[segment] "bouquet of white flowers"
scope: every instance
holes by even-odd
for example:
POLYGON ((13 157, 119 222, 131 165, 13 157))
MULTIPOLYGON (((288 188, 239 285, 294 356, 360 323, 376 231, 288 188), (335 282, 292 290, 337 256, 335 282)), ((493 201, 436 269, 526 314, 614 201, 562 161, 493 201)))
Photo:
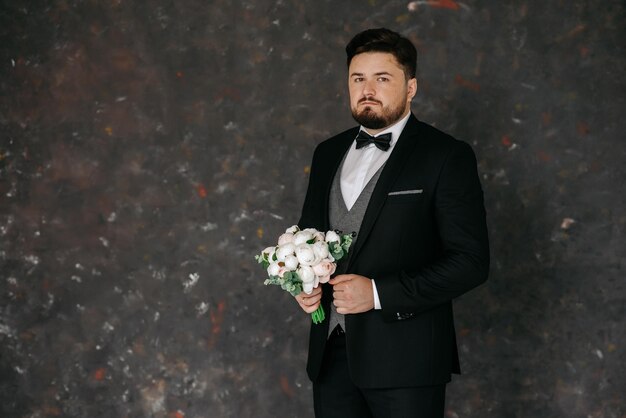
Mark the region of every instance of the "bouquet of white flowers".
MULTIPOLYGON (((279 238, 277 246, 267 248, 254 257, 267 271, 269 277, 264 281, 265 286, 271 284, 280 286, 294 296, 304 292, 308 294, 321 283, 325 283, 329 281, 336 268, 336 262, 346 256, 355 234, 343 234, 339 231, 329 231, 324 233, 312 228, 301 230, 295 225, 286 230, 279 238)), ((324 320, 325 314, 321 304, 316 311, 312 313, 313 322, 317 324, 324 320)))

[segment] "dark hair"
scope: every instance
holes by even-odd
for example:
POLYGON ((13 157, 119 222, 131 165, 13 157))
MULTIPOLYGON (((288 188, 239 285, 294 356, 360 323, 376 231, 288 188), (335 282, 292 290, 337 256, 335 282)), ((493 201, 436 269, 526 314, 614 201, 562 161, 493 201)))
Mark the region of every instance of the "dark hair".
POLYGON ((358 54, 368 52, 383 52, 392 54, 403 68, 407 79, 416 77, 417 57, 417 52, 411 41, 397 33, 385 28, 378 28, 363 31, 354 36, 350 42, 346 45, 347 61, 348 67, 353 57, 358 54))

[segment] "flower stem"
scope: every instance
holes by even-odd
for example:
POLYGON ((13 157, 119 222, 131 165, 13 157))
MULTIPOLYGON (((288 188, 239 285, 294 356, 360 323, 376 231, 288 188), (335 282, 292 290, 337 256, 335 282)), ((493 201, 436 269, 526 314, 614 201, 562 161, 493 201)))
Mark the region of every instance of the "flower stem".
POLYGON ((323 308, 320 303, 320 305, 316 311, 315 311, 311 314, 313 322, 313 323, 318 324, 324 321, 325 317, 325 313, 323 308))

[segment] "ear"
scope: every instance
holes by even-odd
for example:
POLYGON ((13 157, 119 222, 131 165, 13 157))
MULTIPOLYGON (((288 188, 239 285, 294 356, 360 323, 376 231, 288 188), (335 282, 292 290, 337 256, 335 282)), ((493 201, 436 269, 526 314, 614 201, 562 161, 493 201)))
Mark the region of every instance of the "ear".
POLYGON ((407 90, 407 101, 411 101, 416 94, 417 92, 417 78, 413 78, 408 81, 407 90))

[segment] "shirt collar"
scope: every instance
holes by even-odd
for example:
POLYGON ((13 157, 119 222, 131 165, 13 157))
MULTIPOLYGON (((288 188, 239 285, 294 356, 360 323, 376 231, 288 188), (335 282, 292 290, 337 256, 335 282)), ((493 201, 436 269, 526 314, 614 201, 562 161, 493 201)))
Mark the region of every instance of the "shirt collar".
MULTIPOLYGON (((390 126, 386 129, 375 135, 375 137, 387 133, 391 133, 392 135, 390 146, 396 145, 395 144, 407 123, 410 116, 412 115, 410 111, 406 116, 401 119, 394 124, 390 126)), ((367 130, 361 125, 360 130, 367 132, 367 130)))

